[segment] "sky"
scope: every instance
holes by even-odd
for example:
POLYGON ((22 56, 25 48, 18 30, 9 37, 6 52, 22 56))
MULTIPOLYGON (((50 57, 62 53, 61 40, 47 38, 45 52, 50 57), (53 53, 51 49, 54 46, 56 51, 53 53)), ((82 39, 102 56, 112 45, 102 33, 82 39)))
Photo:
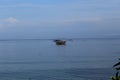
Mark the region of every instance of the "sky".
POLYGON ((95 36, 120 36, 120 0, 0 0, 0 39, 17 39, 40 38, 75 38, 95 36))

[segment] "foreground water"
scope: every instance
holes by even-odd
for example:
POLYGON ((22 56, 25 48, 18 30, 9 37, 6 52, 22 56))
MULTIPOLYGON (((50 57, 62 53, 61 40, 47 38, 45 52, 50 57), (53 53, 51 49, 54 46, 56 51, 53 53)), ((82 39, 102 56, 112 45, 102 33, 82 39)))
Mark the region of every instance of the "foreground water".
POLYGON ((78 39, 80 40, 75 40, 67 41, 67 45, 65 46, 58 46, 51 40, 1 40, 0 43, 0 80, 109 80, 109 79, 113 74, 112 65, 116 62, 120 55, 120 39, 78 39))

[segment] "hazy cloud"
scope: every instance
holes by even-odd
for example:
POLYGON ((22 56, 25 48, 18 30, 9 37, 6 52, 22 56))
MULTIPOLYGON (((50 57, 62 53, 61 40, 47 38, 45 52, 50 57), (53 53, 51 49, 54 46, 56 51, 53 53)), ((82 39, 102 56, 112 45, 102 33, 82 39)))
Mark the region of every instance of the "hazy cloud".
POLYGON ((45 19, 44 20, 40 19, 42 20, 32 21, 34 20, 24 21, 20 22, 20 25, 26 25, 29 26, 27 25, 40 26, 60 26, 61 25, 62 26, 74 24, 79 23, 87 23, 85 24, 90 23, 99 23, 104 21, 105 20, 101 17, 80 17, 82 18, 79 17, 77 18, 68 18, 54 19, 49 19, 51 20, 47 19, 49 20, 45 19))
POLYGON ((0 27, 6 27, 15 25, 18 21, 17 19, 13 17, 11 17, 4 19, 0 19, 0 27))
POLYGON ((10 17, 5 20, 7 23, 14 24, 18 22, 18 20, 16 18, 10 17))

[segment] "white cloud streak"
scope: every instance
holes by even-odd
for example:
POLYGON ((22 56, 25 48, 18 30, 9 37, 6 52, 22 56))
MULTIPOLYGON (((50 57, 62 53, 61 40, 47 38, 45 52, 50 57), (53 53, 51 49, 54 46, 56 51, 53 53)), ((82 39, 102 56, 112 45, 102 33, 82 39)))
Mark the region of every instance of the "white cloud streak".
POLYGON ((90 18, 82 18, 74 19, 76 18, 72 19, 74 18, 59 19, 46 20, 42 20, 34 21, 33 20, 25 21, 21 22, 20 25, 24 25, 29 26, 29 25, 36 26, 68 26, 74 24, 87 23, 85 24, 90 23, 96 23, 94 24, 100 23, 104 21, 104 19, 100 17, 92 17, 90 18))
POLYGON ((16 18, 10 17, 5 20, 7 23, 14 24, 18 22, 18 20, 16 18))
POLYGON ((4 19, 0 19, 0 27, 5 27, 14 26, 17 22, 18 24, 18 20, 17 19, 13 17, 11 17, 4 19))

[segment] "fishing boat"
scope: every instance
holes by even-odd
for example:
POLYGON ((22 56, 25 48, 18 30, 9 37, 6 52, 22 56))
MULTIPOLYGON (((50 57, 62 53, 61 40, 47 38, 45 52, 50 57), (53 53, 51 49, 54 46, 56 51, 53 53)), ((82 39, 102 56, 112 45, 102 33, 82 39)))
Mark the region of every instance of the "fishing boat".
POLYGON ((53 41, 57 44, 55 45, 66 45, 66 41, 62 40, 59 40, 57 39, 53 41))

